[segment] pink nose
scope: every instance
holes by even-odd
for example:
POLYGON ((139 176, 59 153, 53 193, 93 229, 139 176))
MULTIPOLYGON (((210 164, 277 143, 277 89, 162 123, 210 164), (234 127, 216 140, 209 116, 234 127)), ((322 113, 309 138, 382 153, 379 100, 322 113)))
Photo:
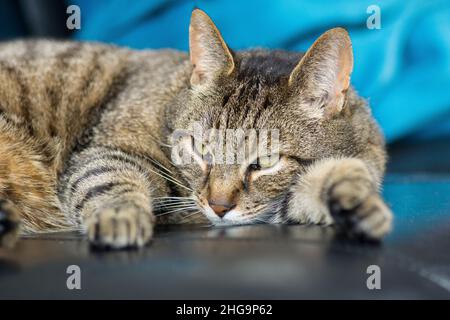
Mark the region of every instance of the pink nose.
POLYGON ((229 211, 235 207, 235 204, 222 203, 218 204, 214 203, 215 202, 208 201, 209 205, 216 214, 218 216, 221 218, 229 211))

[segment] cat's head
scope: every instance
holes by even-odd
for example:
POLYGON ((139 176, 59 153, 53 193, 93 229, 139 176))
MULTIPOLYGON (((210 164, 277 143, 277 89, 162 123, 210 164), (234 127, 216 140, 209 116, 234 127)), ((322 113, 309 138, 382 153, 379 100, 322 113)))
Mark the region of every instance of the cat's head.
POLYGON ((365 126, 371 126, 371 120, 363 101, 359 99, 349 86, 353 63, 351 43, 348 33, 342 28, 332 29, 320 36, 305 54, 282 51, 254 50, 234 52, 227 46, 220 33, 209 17, 202 10, 193 10, 190 26, 190 58, 192 66, 190 88, 179 97, 173 124, 178 133, 172 140, 178 146, 174 154, 188 156, 184 159, 171 159, 177 163, 201 209, 213 224, 232 224, 277 221, 288 197, 290 185, 316 160, 327 157, 358 155, 367 141, 365 126), (361 134, 355 134, 355 121, 360 123, 361 134), (357 117, 370 120, 360 122, 357 117), (362 115, 358 115, 357 109, 361 109, 362 115))

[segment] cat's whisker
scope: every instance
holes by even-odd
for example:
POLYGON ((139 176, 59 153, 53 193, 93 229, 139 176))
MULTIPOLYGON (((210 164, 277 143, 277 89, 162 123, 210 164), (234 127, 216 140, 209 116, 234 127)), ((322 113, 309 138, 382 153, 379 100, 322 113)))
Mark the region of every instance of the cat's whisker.
POLYGON ((172 171, 171 171, 166 167, 158 161, 150 157, 148 157, 146 156, 145 158, 153 163, 166 171, 167 173, 172 174, 172 171))
POLYGON ((164 179, 169 181, 191 192, 193 192, 194 191, 190 188, 184 185, 177 181, 172 179, 172 178, 162 174, 159 172, 149 169, 151 171, 164 179))
POLYGON ((258 213, 254 213, 244 217, 242 220, 236 222, 245 224, 249 223, 250 224, 255 222, 268 223, 268 218, 270 217, 266 217, 266 214, 262 213, 261 212, 261 211, 256 212, 258 213))
POLYGON ((160 174, 167 178, 165 179, 170 179, 171 181, 175 183, 175 182, 181 185, 182 185, 181 181, 180 181, 168 173, 164 172, 163 173, 160 169, 156 168, 158 171, 159 169, 159 174, 160 174))
POLYGON ((191 206, 193 207, 181 208, 177 209, 166 212, 164 212, 160 214, 156 215, 159 216, 163 216, 168 214, 172 214, 173 213, 183 211, 187 211, 195 209, 197 209, 199 208, 195 206, 191 206))
POLYGON ((155 197, 155 199, 189 199, 189 197, 172 196, 171 196, 166 196, 162 197, 155 197))
POLYGON ((196 200, 189 198, 160 198, 156 198, 153 200, 160 202, 175 202, 190 201, 192 202, 196 200))
POLYGON ((171 201, 175 202, 176 201, 190 201, 195 202, 195 199, 194 199, 190 197, 155 197, 157 198, 153 198, 156 202, 160 202, 171 201))
POLYGON ((173 207, 190 206, 196 205, 196 203, 169 203, 167 204, 154 204, 155 207, 161 207, 168 208, 173 207))
POLYGON ((197 203, 195 200, 191 199, 160 199, 154 201, 154 205, 159 206, 165 206, 180 205, 184 205, 188 204, 192 205, 197 203))
POLYGON ((191 198, 173 198, 175 199, 169 198, 155 198, 155 201, 158 202, 195 202, 195 200, 191 198))
POLYGON ((200 213, 201 213, 201 211, 197 211, 193 213, 183 217, 180 221, 181 222, 185 221, 187 219, 200 213))
POLYGON ((161 168, 165 170, 165 172, 158 168, 154 168, 158 171, 155 171, 151 169, 149 170, 151 171, 163 178, 175 184, 192 192, 194 191, 190 188, 186 186, 180 181, 174 177, 172 176, 172 172, 158 161, 147 156, 145 156, 145 159, 149 160, 151 162, 161 168))
POLYGON ((163 206, 165 205, 161 206, 155 206, 155 209, 169 209, 186 208, 195 206, 195 204, 182 204, 184 205, 179 205, 163 206))
POLYGON ((182 205, 193 205, 198 203, 194 201, 154 201, 153 205, 160 206, 165 206, 182 205))
POLYGON ((148 133, 150 139, 151 139, 157 143, 161 146, 168 147, 172 148, 173 147, 172 145, 161 142, 160 140, 156 138, 150 133, 148 133))
POLYGON ((173 166, 177 167, 177 164, 170 160, 168 160, 173 166))

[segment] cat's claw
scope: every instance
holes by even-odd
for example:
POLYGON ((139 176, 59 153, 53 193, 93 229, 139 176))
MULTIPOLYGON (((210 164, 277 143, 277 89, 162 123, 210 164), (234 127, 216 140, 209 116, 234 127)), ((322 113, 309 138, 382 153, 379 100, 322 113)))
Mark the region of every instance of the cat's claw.
POLYGON ((153 220, 151 214, 140 208, 131 204, 125 204, 117 206, 110 207, 99 210, 86 219, 88 237, 91 244, 94 248, 103 249, 111 249, 138 248, 143 246, 149 242, 153 233, 153 220))
POLYGON ((11 247, 14 245, 18 238, 20 222, 19 217, 13 204, 6 200, 0 200, 0 247, 11 247))
POLYGON ((393 217, 390 210, 378 194, 374 192, 370 193, 365 192, 359 188, 348 194, 341 192, 336 192, 331 195, 329 203, 330 212, 336 224, 342 232, 352 237, 356 237, 360 239, 377 241, 382 239, 391 230, 393 217))

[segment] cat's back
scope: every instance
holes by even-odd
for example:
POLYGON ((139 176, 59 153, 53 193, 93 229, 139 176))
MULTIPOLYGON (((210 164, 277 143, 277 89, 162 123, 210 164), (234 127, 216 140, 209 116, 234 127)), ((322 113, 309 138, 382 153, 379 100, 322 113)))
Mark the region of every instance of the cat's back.
POLYGON ((169 62, 174 59, 178 59, 186 57, 186 53, 169 49, 156 49, 136 50, 111 44, 96 42, 87 42, 68 40, 31 39, 13 40, 12 41, 0 42, 0 61, 7 61, 12 64, 32 66, 30 65, 37 65, 46 61, 48 64, 55 61, 89 64, 93 62, 89 57, 104 57, 110 59, 114 56, 117 58, 122 58, 126 57, 130 61, 142 58, 145 59, 149 58, 159 62, 166 60, 169 62))
POLYGON ((84 132, 96 122, 105 109, 112 105, 126 102, 132 98, 139 98, 145 92, 151 93, 153 98, 159 101, 168 94, 167 87, 174 80, 172 75, 186 59, 184 53, 168 50, 155 50, 137 51, 106 44, 69 41, 35 40, 20 40, 16 41, 0 43, 0 121, 13 122, 24 127, 35 137, 43 141, 53 141, 65 147, 64 155, 75 146, 84 132))
POLYGON ((181 65, 186 66, 187 57, 185 53, 172 50, 146 50, 138 51, 106 44, 90 42, 60 41, 43 40, 19 40, 15 41, 0 43, 0 111, 23 115, 23 109, 27 110, 32 114, 41 114, 51 110, 57 110, 61 113, 73 111, 83 112, 83 105, 102 104, 106 98, 110 97, 122 89, 130 89, 145 91, 163 91, 168 82, 173 82, 172 74, 177 72, 181 65))
POLYGON ((71 100, 98 100, 122 87, 131 85, 141 90, 144 84, 151 87, 151 83, 144 80, 153 79, 155 83, 162 82, 178 69, 180 64, 186 62, 186 54, 173 50, 145 50, 139 51, 107 44, 91 42, 61 41, 45 40, 17 40, 9 42, 0 43, 0 99, 2 111, 18 112, 20 108, 26 106, 31 112, 35 105, 39 105, 39 113, 43 112, 43 107, 51 105, 53 109, 58 109, 71 100), (135 83, 130 83, 131 77, 135 83))

